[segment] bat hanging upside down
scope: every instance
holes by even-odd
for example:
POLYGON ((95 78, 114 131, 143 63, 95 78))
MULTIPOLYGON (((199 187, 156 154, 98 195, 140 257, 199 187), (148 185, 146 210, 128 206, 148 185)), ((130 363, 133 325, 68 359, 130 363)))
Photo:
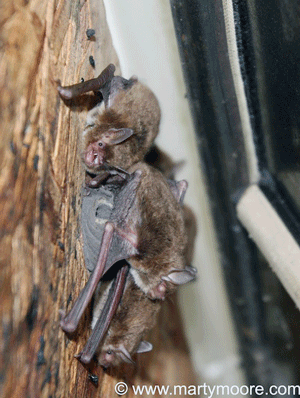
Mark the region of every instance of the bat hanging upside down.
MULTIPOLYGON (((129 265, 129 271, 135 283, 148 298, 162 300, 168 294, 175 290, 176 286, 191 281, 195 276, 195 269, 185 265, 184 254, 186 242, 184 221, 182 216, 181 205, 187 186, 185 181, 169 184, 159 171, 140 161, 128 170, 129 173, 115 197, 110 219, 105 225, 97 263, 89 279, 68 315, 61 320, 61 327, 68 332, 72 332, 76 329, 80 319, 92 296, 101 278, 115 263, 121 260, 126 260, 129 265)), ((100 316, 91 336, 92 342, 87 344, 88 348, 80 355, 80 360, 87 363, 92 359, 103 336, 103 321, 100 316)), ((126 278, 126 265, 119 270, 111 294, 119 303, 126 278)), ((118 307, 111 304, 107 304, 111 309, 118 307)), ((109 322, 114 314, 109 314, 110 320, 104 322, 109 322)), ((90 189, 92 195, 94 190, 90 189)), ((107 320, 107 316, 102 316, 107 320)))
MULTIPOLYGON (((96 251, 99 255, 89 268, 92 274, 68 315, 61 320, 61 327, 67 332, 74 331, 100 280, 118 261, 123 260, 123 265, 118 271, 110 286, 109 292, 89 340, 83 350, 77 357, 83 362, 88 364, 96 352, 101 341, 105 338, 99 358, 101 364, 115 364, 134 352, 144 352, 150 349, 149 343, 142 343, 142 333, 133 333, 130 340, 126 335, 116 332, 117 325, 122 329, 118 309, 125 285, 128 280, 123 302, 132 290, 139 288, 139 294, 145 304, 143 315, 150 314, 147 308, 153 308, 149 303, 159 303, 179 285, 194 279, 196 270, 189 266, 185 266, 184 255, 186 244, 185 230, 181 209, 181 205, 188 184, 184 181, 169 182, 156 170, 141 161, 149 150, 158 132, 160 117, 159 105, 153 93, 134 78, 127 80, 119 76, 113 77, 114 65, 109 65, 98 78, 69 87, 58 86, 58 91, 63 98, 69 99, 88 91, 100 91, 103 97, 103 102, 88 113, 86 126, 83 133, 83 161, 88 172, 95 176, 86 185, 91 188, 86 199, 97 197, 101 203, 103 192, 97 190, 100 185, 104 183, 100 188, 109 193, 112 199, 110 211, 103 229, 101 244, 96 251), (105 334, 116 311, 116 316, 106 337, 105 334)), ((122 322, 127 324, 126 328, 134 325, 128 324, 133 312, 130 308, 122 322)), ((141 322, 140 330, 147 329, 146 322, 141 322)), ((159 309, 160 303, 154 307, 159 309)), ((90 228, 89 222, 84 223, 90 228)))

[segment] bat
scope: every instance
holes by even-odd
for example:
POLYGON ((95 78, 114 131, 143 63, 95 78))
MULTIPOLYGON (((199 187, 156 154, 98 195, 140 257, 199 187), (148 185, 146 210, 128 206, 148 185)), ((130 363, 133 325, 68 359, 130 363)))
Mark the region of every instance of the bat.
MULTIPOLYGON (((163 299, 179 285, 194 279, 196 271, 193 267, 185 266, 184 255, 186 242, 184 222, 180 206, 188 184, 184 181, 168 183, 161 173, 145 163, 141 162, 132 166, 129 170, 125 181, 112 184, 114 189, 113 206, 108 220, 105 224, 98 259, 89 279, 68 315, 62 319, 61 326, 65 331, 70 332, 74 331, 100 280, 107 271, 118 261, 125 260, 130 264, 129 271, 135 283, 149 299, 163 299)), ((81 361, 87 363, 91 360, 104 334, 103 329, 103 321, 100 316, 86 347, 79 356, 81 361)), ((119 301, 124 284, 126 266, 122 266, 118 273, 117 278, 122 279, 122 283, 114 282, 107 302, 111 302, 112 297, 118 296, 119 301), (123 280, 120 275, 123 271, 123 280)), ((97 195, 95 189, 91 189, 90 195, 97 195)), ((112 318, 113 314, 107 311, 108 319, 112 318)), ((110 187, 105 185, 105 189, 113 189, 110 187)))
POLYGON ((85 126, 82 136, 82 159, 86 169, 94 177, 86 183, 93 188, 98 186, 117 169, 128 170, 130 166, 144 159, 158 133, 160 118, 160 109, 157 99, 151 90, 139 82, 137 78, 133 77, 128 80, 120 76, 114 76, 115 65, 110 64, 97 78, 82 82, 73 86, 63 87, 59 83, 57 88, 61 97, 65 99, 71 99, 89 91, 100 91, 103 101, 88 112, 85 126))
MULTIPOLYGON (((116 366, 123 362, 132 363, 132 354, 136 353, 149 352, 152 348, 152 344, 145 341, 145 335, 156 325, 157 317, 162 305, 162 300, 151 300, 145 296, 142 290, 135 285, 130 275, 128 275, 126 286, 123 296, 116 313, 112 319, 109 329, 97 352, 98 363, 105 368, 112 366, 116 366)), ((182 162, 174 163, 171 158, 158 148, 154 146, 147 155, 145 160, 156 168, 161 171, 164 176, 174 179, 174 175, 177 168, 181 166, 182 162)), ((184 253, 185 263, 190 264, 192 260, 193 246, 196 233, 196 221, 193 211, 187 206, 183 204, 182 208, 185 227, 188 238, 188 244, 184 253)), ((103 294, 98 296, 95 300, 97 304, 93 311, 93 318, 92 327, 94 327, 101 314, 103 307, 103 294)))
MULTIPOLYGON (((150 299, 164 299, 167 294, 174 290, 176 285, 188 282, 195 277, 195 268, 185 267, 182 260, 184 243, 183 223, 177 221, 178 209, 173 208, 173 227, 166 218, 158 215, 170 210, 167 205, 171 196, 177 207, 182 201, 187 185, 185 181, 164 183, 164 187, 159 183, 163 193, 161 198, 161 191, 151 189, 151 185, 156 184, 155 177, 161 182, 160 178, 140 162, 141 170, 134 168, 137 162, 144 158, 158 132, 160 117, 159 105, 153 93, 134 78, 127 80, 119 76, 113 77, 115 66, 109 65, 97 78, 68 87, 57 86, 62 98, 71 99, 89 91, 98 91, 102 94, 103 102, 88 112, 86 126, 83 132, 83 161, 88 172, 95 176, 86 185, 93 188, 86 197, 92 199, 96 196, 99 202, 96 211, 91 211, 90 215, 100 214, 96 218, 98 225, 92 230, 88 215, 82 216, 82 223, 86 222, 89 236, 84 239, 92 248, 84 250, 87 266, 92 273, 90 279, 78 298, 69 314, 61 320, 61 327, 68 332, 74 331, 102 276, 119 260, 126 259, 130 262, 130 272, 135 282, 150 299), (181 246, 174 243, 178 251, 172 251, 171 235, 177 232, 182 239, 181 246), (166 203, 157 215, 154 204, 166 198, 166 203), (156 245, 147 250, 149 242, 156 236, 156 245), (102 239, 99 257, 95 259, 95 253, 99 253, 99 235, 102 239), (121 177, 111 183, 111 175, 121 177), (143 189, 155 195, 143 195, 143 189), (160 223, 164 218, 163 228, 160 231, 160 223), (105 186, 99 186, 106 180, 105 186), (141 184, 144 188, 136 188, 141 184), (179 228, 173 228, 176 223, 179 228)), ((128 271, 128 265, 124 261, 112 283, 103 308, 89 340, 83 351, 78 356, 82 362, 88 363, 94 354, 108 327, 121 299, 128 271)), ((132 346, 127 352, 133 353, 132 346)), ((136 335, 134 341, 140 340, 136 335)))

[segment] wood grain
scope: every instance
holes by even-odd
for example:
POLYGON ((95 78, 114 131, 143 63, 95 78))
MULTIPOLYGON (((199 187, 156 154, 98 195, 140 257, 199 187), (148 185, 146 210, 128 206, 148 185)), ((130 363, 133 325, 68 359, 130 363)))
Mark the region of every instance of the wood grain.
MULTIPOLYGON (((0 45, 0 108, 1 130, 0 153, 1 170, 0 175, 0 278, 1 324, 0 397, 113 397, 116 382, 123 380, 133 384, 192 384, 194 379, 176 305, 168 303, 169 310, 160 320, 162 327, 153 331, 152 341, 155 346, 155 350, 138 358, 136 367, 125 365, 119 369, 105 372, 94 364, 90 368, 99 377, 98 388, 89 380, 87 370, 73 357, 84 345, 89 334, 88 313, 81 323, 78 333, 70 340, 59 328, 59 310, 67 307, 84 285, 88 276, 84 264, 81 242, 80 225, 81 190, 84 174, 80 159, 79 134, 83 126, 87 110, 80 104, 70 103, 66 105, 57 94, 55 81, 59 79, 66 85, 96 76, 110 63, 115 63, 119 74, 118 61, 107 25, 103 3, 99 0, 74 1, 16 0, 2 3, 0 7, 1 40, 0 45), (96 30, 95 41, 87 39, 86 31, 89 27, 96 30), (88 60, 91 55, 95 58, 96 69, 92 68, 88 60)), ((130 388, 127 397, 134 397, 130 388)))

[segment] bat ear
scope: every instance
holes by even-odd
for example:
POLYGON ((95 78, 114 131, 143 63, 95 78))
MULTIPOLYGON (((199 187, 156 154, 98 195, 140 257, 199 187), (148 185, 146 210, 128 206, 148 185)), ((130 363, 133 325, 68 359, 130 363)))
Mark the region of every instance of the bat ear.
POLYGON ((132 360, 131 356, 128 351, 124 346, 120 346, 118 350, 116 350, 116 353, 124 362, 133 364, 136 363, 132 360))
POLYGON ((162 276, 162 278, 161 279, 165 281, 170 282, 176 285, 181 285, 189 282, 195 279, 195 278, 197 271, 194 267, 188 266, 187 266, 183 269, 174 269, 166 276, 162 276))
POLYGON ((143 353, 151 351, 153 349, 153 345, 150 343, 146 341, 141 341, 141 342, 138 347, 136 353, 143 353))
POLYGON ((178 203, 182 204, 184 199, 184 197, 188 187, 188 184, 186 180, 177 181, 169 180, 168 181, 169 185, 173 194, 178 202, 178 203))
POLYGON ((128 138, 134 134, 134 130, 129 128, 115 129, 111 128, 113 129, 108 130, 107 135, 106 133, 102 139, 102 141, 108 145, 116 145, 123 142, 128 139, 128 138))

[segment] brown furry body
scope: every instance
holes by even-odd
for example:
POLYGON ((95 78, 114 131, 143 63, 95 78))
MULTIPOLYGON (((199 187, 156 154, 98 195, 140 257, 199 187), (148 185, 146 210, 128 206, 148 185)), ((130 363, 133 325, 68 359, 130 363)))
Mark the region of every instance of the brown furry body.
POLYGON ((170 292, 174 290, 174 285, 171 283, 162 282, 161 277, 169 274, 173 269, 182 270, 185 268, 184 254, 186 249, 186 234, 183 216, 181 207, 171 190, 167 181, 160 172, 143 162, 140 162, 129 168, 128 172, 133 173, 139 169, 142 173, 139 184, 135 192, 132 193, 135 197, 134 203, 128 214, 124 215, 125 223, 125 231, 129 231, 135 234, 136 238, 136 248, 138 254, 129 258, 128 260, 131 266, 131 272, 137 285, 151 298, 164 298, 166 292, 170 292))

